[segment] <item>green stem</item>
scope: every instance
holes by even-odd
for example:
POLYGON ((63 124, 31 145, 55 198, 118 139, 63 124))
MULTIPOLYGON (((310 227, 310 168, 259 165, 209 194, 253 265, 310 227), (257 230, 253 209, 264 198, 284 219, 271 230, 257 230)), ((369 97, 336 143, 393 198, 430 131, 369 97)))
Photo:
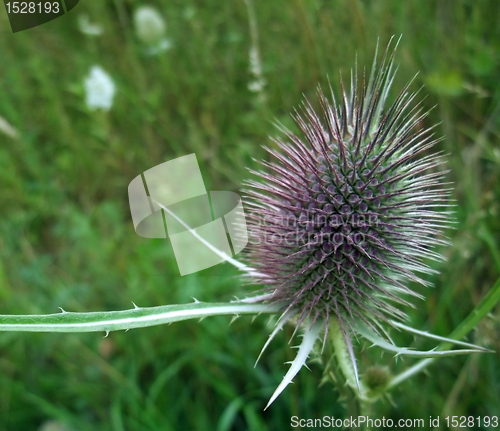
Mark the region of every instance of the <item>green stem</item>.
POLYGON ((62 311, 61 313, 46 315, 0 315, 0 331, 58 332, 86 332, 124 330, 135 328, 152 326, 184 320, 217 315, 262 314, 270 314, 277 313, 280 309, 280 305, 253 304, 232 302, 226 303, 208 303, 196 302, 191 304, 171 305, 143 308, 138 307, 128 310, 118 311, 79 313, 62 311))
MULTIPOLYGON (((498 279, 492 288, 483 299, 448 337, 453 339, 460 340, 476 326, 496 305, 500 300, 500 279, 498 279)), ((434 358, 427 358, 419 362, 410 368, 395 376, 389 383, 387 388, 390 389, 398 385, 410 377, 418 373, 424 369, 436 359, 434 358)), ((450 348, 452 344, 448 342, 443 342, 438 346, 438 350, 445 350, 450 348)))
POLYGON ((330 324, 329 333, 336 359, 348 385, 354 390, 358 391, 358 386, 356 382, 356 373, 353 365, 350 359, 348 348, 337 319, 332 318, 330 324))
MULTIPOLYGON (((355 367, 349 355, 349 350, 337 319, 332 318, 330 323, 329 334, 334 356, 343 377, 348 387, 341 391, 345 398, 348 408, 348 414, 352 417, 357 417, 360 415, 365 415, 368 410, 368 399, 366 395, 366 389, 363 382, 359 381, 359 387, 357 381, 355 367)), ((337 385, 343 386, 342 378, 337 378, 337 385)), ((364 429, 369 430, 366 427, 364 429)))

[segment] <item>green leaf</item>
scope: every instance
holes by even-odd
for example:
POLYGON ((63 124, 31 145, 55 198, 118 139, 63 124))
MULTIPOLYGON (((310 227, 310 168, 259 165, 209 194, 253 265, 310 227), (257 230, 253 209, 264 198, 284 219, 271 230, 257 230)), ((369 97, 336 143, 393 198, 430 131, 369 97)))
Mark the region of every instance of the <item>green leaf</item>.
MULTIPOLYGON (((498 279, 492 288, 484 298, 449 336, 450 339, 461 339, 477 325, 496 305, 500 300, 500 279, 498 279)), ((426 368, 435 358, 428 358, 418 362, 418 363, 397 375, 389 382, 388 387, 389 388, 395 387, 405 380, 426 368)), ((449 348, 452 343, 448 342, 444 342, 439 345, 438 350, 444 350, 449 348)))
MULTIPOLYGON (((424 357, 428 358, 435 357, 454 356, 452 355, 486 352, 487 350, 480 347, 472 345, 474 348, 470 349, 450 350, 437 350, 437 347, 428 351, 424 351, 414 350, 409 348, 397 346, 389 342, 378 335, 362 323, 358 323, 355 327, 356 332, 363 336, 374 344, 386 350, 394 352, 398 355, 401 355, 417 357, 424 357)), ((440 339, 444 339, 453 344, 455 340, 450 339, 446 339, 443 337, 439 337, 440 339)), ((438 336, 431 336, 431 338, 435 338, 438 336)), ((432 335, 426 333, 426 336, 432 335)), ((412 330, 411 332, 416 332, 412 330)))
POLYGON ((292 381, 292 380, 306 362, 323 327, 323 322, 319 321, 310 326, 306 328, 304 332, 303 339, 296 357, 291 363, 290 367, 287 372, 282 381, 272 395, 264 410, 266 410, 292 381))

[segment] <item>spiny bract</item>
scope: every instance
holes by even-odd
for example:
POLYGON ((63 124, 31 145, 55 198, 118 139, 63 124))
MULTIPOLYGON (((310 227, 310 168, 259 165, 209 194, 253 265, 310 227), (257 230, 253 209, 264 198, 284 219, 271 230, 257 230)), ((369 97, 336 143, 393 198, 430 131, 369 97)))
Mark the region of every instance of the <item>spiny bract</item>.
POLYGON ((416 273, 432 272, 422 259, 441 259, 432 249, 433 245, 446 242, 440 238, 442 229, 450 223, 450 213, 439 207, 446 207, 450 190, 441 186, 444 172, 438 168, 444 161, 441 153, 427 153, 438 142, 423 125, 427 112, 423 112, 420 103, 413 103, 417 93, 408 90, 411 82, 404 87, 390 107, 385 106, 394 76, 394 50, 391 54, 387 48, 380 68, 374 62, 367 84, 364 74, 360 84, 355 70, 348 95, 341 81, 342 95, 339 104, 332 93, 331 101, 319 90, 320 116, 306 100, 301 114, 296 114, 294 118, 305 138, 300 138, 288 130, 283 130, 288 140, 276 139, 278 150, 267 149, 278 163, 261 162, 267 169, 266 173, 253 172, 264 180, 247 182, 250 241, 247 259, 260 275, 252 277, 252 283, 266 285, 266 302, 287 304, 282 319, 296 318, 297 329, 305 322, 325 324, 325 338, 332 315, 337 318, 344 333, 358 321, 378 332, 382 328, 381 322, 404 318, 405 314, 397 306, 408 303, 403 294, 419 296, 405 285, 409 280, 427 285, 416 273))

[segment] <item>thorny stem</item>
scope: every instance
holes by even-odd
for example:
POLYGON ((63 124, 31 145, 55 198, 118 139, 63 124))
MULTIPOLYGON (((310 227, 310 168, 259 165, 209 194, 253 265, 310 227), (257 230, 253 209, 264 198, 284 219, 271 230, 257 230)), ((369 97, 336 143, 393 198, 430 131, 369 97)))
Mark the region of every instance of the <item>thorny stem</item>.
POLYGON ((335 353, 332 353, 328 360, 327 366, 325 370, 325 377, 324 381, 328 380, 332 383, 339 395, 339 400, 345 402, 347 415, 353 417, 357 417, 360 413, 360 404, 355 394, 354 389, 345 384, 345 377, 339 368, 338 362, 335 357, 335 353))
MULTIPOLYGON (((367 390, 360 380, 358 386, 354 365, 351 361, 348 348, 337 319, 332 318, 330 324, 329 331, 329 335, 333 352, 331 361, 335 361, 338 368, 333 364, 331 370, 334 374, 334 380, 339 391, 344 398, 346 402, 348 410, 349 417, 357 417, 361 415, 368 415, 369 399, 366 394, 367 390), (341 382, 346 381, 345 385, 341 382)), ((364 427, 367 431, 370 428, 364 427)))
POLYGON ((343 336, 337 319, 332 318, 330 324, 329 332, 330 338, 339 367, 343 374, 348 385, 354 390, 358 391, 358 387, 356 383, 356 374, 352 363, 350 359, 347 345, 343 336))

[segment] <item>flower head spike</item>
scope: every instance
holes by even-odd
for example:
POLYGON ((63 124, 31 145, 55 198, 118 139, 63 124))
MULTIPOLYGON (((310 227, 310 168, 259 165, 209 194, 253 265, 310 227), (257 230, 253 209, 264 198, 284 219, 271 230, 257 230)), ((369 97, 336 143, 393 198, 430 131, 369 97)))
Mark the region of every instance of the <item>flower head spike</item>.
POLYGON ((429 128, 422 128, 421 124, 427 113, 414 101, 416 94, 406 85, 389 107, 386 103, 394 76, 393 60, 395 51, 389 52, 389 46, 379 67, 374 63, 367 84, 364 75, 360 80, 355 70, 348 93, 341 80, 341 101, 330 100, 319 90, 320 114, 316 113, 308 101, 294 119, 304 136, 302 138, 283 128, 286 139, 275 139, 278 149, 267 151, 276 159, 275 163, 262 162, 268 172, 252 172, 261 178, 261 182, 249 181, 247 205, 252 209, 249 219, 250 242, 247 259, 260 275, 251 278, 252 283, 266 285, 266 302, 286 304, 281 321, 292 319, 309 334, 320 323, 323 327, 324 341, 333 320, 336 329, 342 336, 351 359, 358 388, 359 384, 350 334, 360 328, 370 336, 379 337, 385 334, 382 324, 404 319, 405 315, 400 306, 409 305, 408 296, 420 296, 407 287, 409 281, 427 285, 417 274, 433 272, 423 259, 441 259, 431 248, 446 241, 440 239, 441 230, 450 223, 449 212, 437 209, 446 205, 450 190, 441 186, 444 173, 438 169, 444 162, 441 154, 428 152, 436 143, 429 128))

